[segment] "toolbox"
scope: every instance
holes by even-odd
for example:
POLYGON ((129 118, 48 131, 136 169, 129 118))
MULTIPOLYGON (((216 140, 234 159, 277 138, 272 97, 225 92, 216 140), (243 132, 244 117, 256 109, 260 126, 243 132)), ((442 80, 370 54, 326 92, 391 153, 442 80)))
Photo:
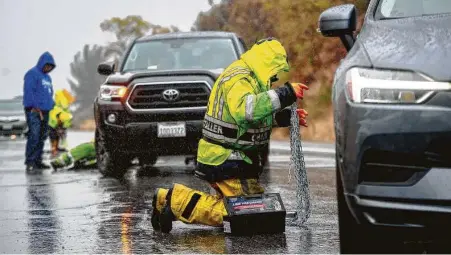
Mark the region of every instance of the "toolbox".
POLYGON ((243 196, 225 197, 224 202, 228 215, 223 217, 223 222, 224 232, 228 234, 240 236, 245 235, 268 234, 285 233, 285 228, 286 212, 279 193, 267 193, 266 194, 262 194, 243 196))

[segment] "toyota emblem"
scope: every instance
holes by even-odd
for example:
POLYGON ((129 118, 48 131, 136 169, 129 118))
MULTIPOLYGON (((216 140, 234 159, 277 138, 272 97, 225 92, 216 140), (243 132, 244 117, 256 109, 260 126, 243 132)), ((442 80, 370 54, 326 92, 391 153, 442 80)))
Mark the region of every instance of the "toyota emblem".
POLYGON ((178 90, 172 89, 168 89, 164 91, 163 91, 162 95, 165 100, 170 102, 178 99, 180 94, 178 90))

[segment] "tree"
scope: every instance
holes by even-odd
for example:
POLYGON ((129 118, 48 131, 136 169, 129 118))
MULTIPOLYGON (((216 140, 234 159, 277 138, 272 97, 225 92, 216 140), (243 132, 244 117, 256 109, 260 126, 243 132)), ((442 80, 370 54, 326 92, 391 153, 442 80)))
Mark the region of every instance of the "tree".
POLYGON ((148 21, 143 20, 141 16, 129 15, 124 18, 114 17, 110 19, 104 20, 100 25, 101 30, 105 32, 109 32, 113 33, 116 37, 117 41, 125 41, 132 40, 135 38, 140 37, 147 33, 151 29, 151 25, 148 21))
POLYGON ((153 24, 149 22, 144 20, 141 16, 133 15, 129 15, 124 18, 114 17, 110 19, 105 20, 100 24, 100 28, 105 32, 113 33, 116 37, 116 41, 108 45, 107 50, 106 48, 105 56, 110 57, 117 59, 123 54, 131 42, 135 39, 143 36, 147 34, 157 34, 173 32, 177 32, 180 30, 175 26, 166 27, 159 25, 153 24))
POLYGON ((240 35, 248 46, 252 46, 256 40, 270 36, 279 39, 287 51, 291 69, 287 77, 282 77, 281 82, 288 80, 306 83, 311 88, 302 104, 309 112, 309 119, 314 120, 324 118, 331 118, 331 86, 335 69, 342 58, 346 55, 346 51, 338 38, 325 38, 317 32, 318 19, 322 11, 336 5, 346 3, 354 3, 359 11, 359 20, 362 21, 369 0, 304 0, 300 1, 286 0, 248 0, 244 1, 238 0, 221 0, 217 5, 210 1, 211 8, 206 12, 200 12, 191 30, 196 31, 218 30, 235 32, 240 35))
POLYGON ((74 57, 74 61, 70 64, 70 69, 71 77, 67 79, 72 91, 76 97, 76 102, 73 104, 75 109, 74 114, 75 123, 81 121, 93 118, 93 103, 95 98, 98 93, 101 84, 104 82, 105 78, 96 72, 98 64, 105 61, 105 49, 103 46, 95 45, 91 46, 86 44, 81 52, 80 50, 74 57))
POLYGON ((105 56, 110 57, 117 59, 123 54, 128 46, 134 39, 142 36, 148 32, 151 28, 151 24, 147 21, 143 20, 141 16, 133 15, 129 15, 124 18, 114 17, 110 19, 107 19, 100 23, 100 27, 103 32, 109 32, 114 34, 116 38, 115 42, 109 44, 105 52, 105 56))
POLYGON ((231 31, 227 26, 228 24, 229 16, 231 12, 231 1, 222 1, 218 4, 214 4, 212 0, 208 0, 208 2, 211 7, 209 11, 205 12, 200 12, 190 31, 213 31, 217 30, 222 31, 231 31))

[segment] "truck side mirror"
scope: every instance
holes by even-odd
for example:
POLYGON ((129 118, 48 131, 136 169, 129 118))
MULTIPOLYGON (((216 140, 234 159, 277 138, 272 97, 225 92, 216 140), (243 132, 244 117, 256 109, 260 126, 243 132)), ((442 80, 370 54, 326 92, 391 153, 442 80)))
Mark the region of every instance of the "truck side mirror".
POLYGON ((109 75, 113 73, 114 73, 115 63, 113 62, 106 62, 98 65, 97 72, 102 75, 109 75))
POLYGON ((347 51, 351 49, 355 41, 354 35, 354 31, 356 31, 357 19, 357 10, 354 4, 345 4, 332 7, 322 12, 319 18, 319 26, 318 30, 326 37, 339 37, 344 45, 347 51))

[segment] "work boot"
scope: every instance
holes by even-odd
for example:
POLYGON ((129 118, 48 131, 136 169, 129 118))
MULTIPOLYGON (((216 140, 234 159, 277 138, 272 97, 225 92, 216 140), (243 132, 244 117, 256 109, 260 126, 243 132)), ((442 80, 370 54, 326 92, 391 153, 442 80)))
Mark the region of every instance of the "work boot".
POLYGON ((38 174, 40 169, 33 165, 27 165, 26 168, 26 174, 38 174))
POLYGON ((31 173, 35 172, 34 166, 32 165, 26 165, 26 172, 27 174, 31 174, 31 173))
POLYGON ((163 233, 169 233, 172 229, 172 223, 175 219, 175 217, 170 206, 171 202, 172 189, 170 189, 166 197, 166 203, 162 210, 160 214, 159 220, 160 224, 160 228, 163 233))
POLYGON ((42 162, 38 162, 36 165, 36 168, 39 169, 49 169, 52 168, 48 165, 42 162))
POLYGON ((56 157, 58 153, 58 140, 54 140, 52 141, 51 142, 51 155, 54 157, 56 157))
POLYGON ((160 230, 160 213, 162 210, 166 202, 166 198, 168 191, 167 189, 159 188, 157 188, 154 193, 153 199, 152 202, 152 208, 151 223, 154 230, 160 230))

